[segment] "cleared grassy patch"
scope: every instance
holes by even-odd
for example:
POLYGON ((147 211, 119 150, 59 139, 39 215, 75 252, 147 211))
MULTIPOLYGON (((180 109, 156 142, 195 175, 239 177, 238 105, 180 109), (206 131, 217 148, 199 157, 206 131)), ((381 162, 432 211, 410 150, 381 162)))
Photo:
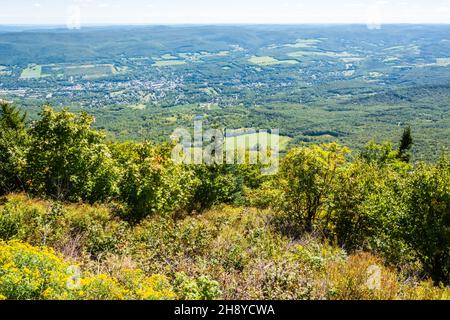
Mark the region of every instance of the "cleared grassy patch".
POLYGON ((109 76, 118 73, 118 71, 113 64, 97 64, 76 65, 54 64, 49 65, 45 65, 41 67, 41 76, 50 77, 82 77, 86 79, 92 79, 109 76))
POLYGON ((156 61, 153 65, 153 66, 158 67, 163 67, 176 66, 185 65, 186 63, 185 61, 179 60, 165 60, 163 61, 156 61))
POLYGON ((161 59, 166 60, 173 60, 177 59, 177 57, 170 54, 166 54, 162 56, 161 55, 161 59))
POLYGON ((133 105, 129 105, 126 107, 134 110, 143 110, 147 107, 143 104, 131 104, 133 105))
POLYGON ((248 61, 254 64, 256 64, 262 66, 278 65, 283 64, 297 64, 298 62, 299 61, 293 60, 279 60, 269 56, 263 56, 257 57, 259 56, 252 56, 248 61))
POLYGON ((293 44, 289 44, 285 45, 285 47, 300 48, 315 48, 321 41, 322 40, 312 39, 299 39, 293 44))
POLYGON ((349 58, 353 55, 347 52, 330 52, 326 51, 322 52, 316 51, 295 51, 297 52, 292 52, 287 55, 294 58, 299 58, 309 56, 319 56, 323 57, 340 58, 349 58))
POLYGON ((263 146, 272 147, 275 143, 278 138, 278 146, 280 151, 286 150, 289 142, 292 141, 290 137, 275 135, 270 133, 264 132, 258 133, 244 133, 231 137, 225 137, 226 148, 232 148, 233 144, 237 149, 243 149, 256 151, 258 149, 258 145, 263 146))
POLYGON ((42 75, 42 66, 38 65, 31 65, 29 66, 23 70, 21 74, 20 79, 37 79, 41 77, 42 75))

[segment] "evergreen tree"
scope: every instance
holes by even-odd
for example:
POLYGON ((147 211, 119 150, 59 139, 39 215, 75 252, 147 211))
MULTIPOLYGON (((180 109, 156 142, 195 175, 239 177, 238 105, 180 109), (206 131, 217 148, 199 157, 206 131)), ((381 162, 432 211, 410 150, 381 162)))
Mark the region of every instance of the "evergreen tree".
POLYGON ((412 135, 411 128, 412 127, 408 126, 404 129, 400 143, 399 150, 399 159, 400 159, 405 162, 410 162, 411 158, 411 151, 413 143, 413 139, 412 135))

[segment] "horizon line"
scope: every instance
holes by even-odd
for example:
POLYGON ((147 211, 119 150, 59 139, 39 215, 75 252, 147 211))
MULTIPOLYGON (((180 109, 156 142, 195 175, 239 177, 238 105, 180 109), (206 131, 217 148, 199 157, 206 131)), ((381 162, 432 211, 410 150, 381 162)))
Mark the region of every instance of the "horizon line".
MULTIPOLYGON (((97 23, 91 23, 81 24, 80 27, 101 26, 105 27, 114 26, 234 26, 244 25, 249 26, 253 25, 264 26, 292 26, 299 25, 297 26, 308 25, 371 25, 370 23, 364 22, 327 22, 322 22, 249 22, 221 22, 217 23, 213 22, 182 22, 140 23, 125 22, 113 23, 105 23, 101 22, 97 23)), ((14 24, 8 23, 0 23, 0 27, 67 27, 67 24, 63 23, 50 23, 46 24, 42 23, 18 23, 14 24)), ((376 25, 384 26, 389 25, 450 25, 450 22, 446 21, 447 22, 387 22, 377 23, 376 25)))

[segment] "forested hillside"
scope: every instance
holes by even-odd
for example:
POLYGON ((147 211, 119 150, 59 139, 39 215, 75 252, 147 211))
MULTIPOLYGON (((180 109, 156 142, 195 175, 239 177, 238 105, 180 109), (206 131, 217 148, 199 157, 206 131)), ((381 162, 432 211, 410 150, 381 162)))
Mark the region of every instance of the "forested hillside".
POLYGON ((366 147, 357 152, 336 143, 293 146, 282 159, 279 172, 273 176, 262 176, 260 165, 176 165, 171 159, 172 145, 146 142, 112 142, 105 139, 106 134, 93 128, 94 118, 86 113, 76 113, 44 107, 33 122, 11 105, 2 103, 0 117, 0 299, 373 299, 450 299, 450 162, 448 153, 441 152, 433 163, 413 162, 414 127, 399 131, 393 142, 379 144, 368 141, 366 147))
POLYGON ((249 128, 263 129, 278 128, 283 137, 289 138, 292 147, 302 143, 311 145, 338 142, 360 152, 370 139, 381 143, 397 135, 400 126, 413 125, 415 134, 414 156, 416 160, 437 160, 440 148, 450 148, 450 84, 450 25, 385 25, 380 29, 368 29, 366 25, 218 25, 213 26, 130 26, 88 27, 77 30, 62 28, 6 28, 0 31, 0 99, 14 102, 34 120, 38 119, 41 105, 50 104, 57 110, 67 107, 76 112, 86 111, 96 117, 95 129, 107 131, 108 139, 119 141, 140 141, 167 142, 171 132, 177 127, 191 127, 195 116, 203 116, 204 127, 249 128))

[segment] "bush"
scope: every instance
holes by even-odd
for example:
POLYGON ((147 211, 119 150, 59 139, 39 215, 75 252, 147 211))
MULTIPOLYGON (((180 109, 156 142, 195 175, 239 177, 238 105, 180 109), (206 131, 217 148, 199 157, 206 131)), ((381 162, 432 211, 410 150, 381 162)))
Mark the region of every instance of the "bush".
POLYGON ((22 194, 11 194, 4 198, 3 203, 0 207, 0 238, 4 240, 22 240, 34 245, 45 245, 55 247, 71 256, 79 256, 85 253, 96 258, 107 252, 116 252, 123 238, 128 224, 113 216, 110 209, 97 205, 93 206, 85 205, 64 205, 54 202, 31 199, 22 194))
POLYGON ((217 164, 213 165, 197 165, 194 169, 195 175, 199 183, 195 191, 194 197, 192 200, 191 210, 203 211, 210 208, 215 205, 223 203, 237 203, 241 200, 244 183, 244 177, 240 175, 240 173, 236 166, 224 164, 222 165, 217 164))
POLYGON ((4 240, 11 240, 9 239, 22 240, 37 245, 55 245, 65 240, 65 235, 66 222, 63 217, 63 210, 60 205, 56 204, 47 203, 43 201, 29 199, 26 195, 20 194, 16 195, 12 194, 2 199, 4 204, 0 205, 0 238, 4 240))
MULTIPOLYGON (((164 300, 177 298, 169 281, 165 276, 156 275, 147 278, 141 270, 122 270, 120 278, 114 278, 105 274, 83 277, 81 272, 76 272, 78 267, 73 266, 63 260, 62 256, 47 247, 33 247, 27 244, 16 241, 0 242, 0 297, 13 300, 17 299, 24 300, 28 299, 39 300, 79 299, 92 300, 164 300)), ((210 286, 200 287, 202 293, 207 294, 213 292, 210 286)))
POLYGON ((58 112, 53 111, 50 107, 45 107, 41 113, 41 118, 34 123, 30 131, 31 144, 27 154, 27 166, 28 188, 34 194, 49 196, 56 199, 74 201, 84 200, 91 202, 102 201, 108 199, 116 193, 117 169, 107 146, 104 142, 104 135, 96 130, 90 129, 95 119, 85 113, 76 115, 65 110, 58 112))
POLYGON ((134 145, 131 150, 128 150, 129 156, 126 161, 122 163, 123 173, 120 183, 120 197, 128 206, 130 210, 131 219, 140 220, 150 215, 155 215, 155 214, 172 216, 187 209, 188 204, 190 204, 198 182, 195 178, 193 173, 184 166, 174 164, 170 158, 168 153, 158 150, 149 144, 144 144, 134 145))
POLYGON ((113 278, 105 274, 102 274, 91 277, 81 279, 80 286, 75 292, 74 299, 91 300, 171 300, 176 298, 171 285, 166 277, 159 275, 154 275, 150 277, 146 277, 141 270, 123 270, 120 279, 113 278))
POLYGON ((332 202, 330 208, 332 217, 330 226, 331 232, 330 234, 336 236, 339 245, 349 251, 364 250, 370 250, 374 252, 379 252, 390 261, 399 261, 400 257, 407 258, 408 254, 401 248, 405 246, 401 242, 399 221, 404 211, 404 205, 405 179, 403 175, 387 167, 381 167, 360 161, 356 161, 340 172, 337 179, 332 202))
POLYGON ((177 293, 179 299, 186 300, 212 300, 220 298, 221 293, 218 282, 210 279, 206 276, 201 276, 195 279, 189 278, 185 273, 181 272, 176 274, 175 277, 174 286, 177 293))
POLYGON ((29 139, 25 126, 25 115, 20 114, 15 108, 0 101, 0 195, 11 192, 23 190, 24 186, 22 181, 24 174, 26 163, 25 155, 28 147, 29 139))
POLYGON ((306 231, 311 232, 314 228, 327 223, 328 216, 321 215, 322 210, 329 199, 329 195, 332 193, 338 172, 345 162, 345 157, 349 150, 334 143, 327 145, 299 148, 291 150, 282 161, 280 173, 281 180, 280 185, 283 191, 283 196, 280 200, 279 207, 286 216, 285 219, 289 221, 297 231, 306 231))
POLYGON ((327 299, 346 300, 391 300, 397 298, 400 290, 396 273, 383 265, 382 261, 366 253, 360 253, 350 256, 347 260, 328 263, 323 274, 327 299))
POLYGON ((415 170, 410 176, 408 180, 408 190, 406 198, 406 211, 403 217, 402 224, 403 235, 404 239, 417 254, 424 267, 427 274, 431 276, 436 283, 443 282, 450 285, 450 162, 444 158, 438 164, 434 166, 423 164, 418 165, 415 170))
POLYGON ((52 296, 62 297, 67 290, 67 282, 71 277, 69 270, 69 265, 63 261, 61 256, 56 254, 51 248, 38 248, 16 241, 6 242, 0 242, 0 294, 9 299, 15 300, 40 299, 45 299, 48 293, 52 291, 52 296))

